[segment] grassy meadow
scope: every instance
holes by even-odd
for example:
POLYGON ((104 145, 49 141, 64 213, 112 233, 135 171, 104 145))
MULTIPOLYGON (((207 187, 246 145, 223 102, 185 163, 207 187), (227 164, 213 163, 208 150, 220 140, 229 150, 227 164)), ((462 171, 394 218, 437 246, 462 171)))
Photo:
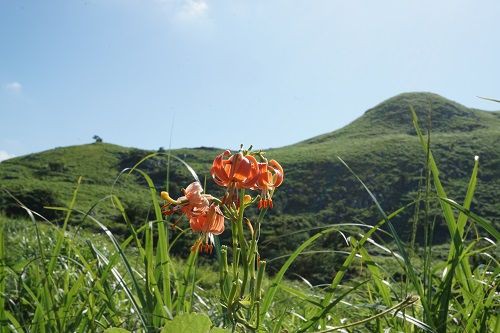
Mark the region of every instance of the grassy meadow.
POLYGON ((0 163, 2 184, 0 226, 0 332, 274 332, 499 332, 498 261, 500 170, 500 153, 495 144, 500 136, 500 113, 471 110, 433 94, 404 94, 380 104, 343 129, 290 146, 266 151, 245 149, 223 155, 221 149, 205 148, 150 152, 103 143, 57 149, 0 163), (434 112, 431 120, 425 111, 430 99, 434 112), (190 191, 195 180, 205 191, 190 191))

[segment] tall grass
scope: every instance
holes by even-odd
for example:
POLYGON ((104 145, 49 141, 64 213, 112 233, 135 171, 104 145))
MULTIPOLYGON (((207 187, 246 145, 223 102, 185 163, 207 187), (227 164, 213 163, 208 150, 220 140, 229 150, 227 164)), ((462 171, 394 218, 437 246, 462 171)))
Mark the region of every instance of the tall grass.
MULTIPOLYGON (((471 212, 480 161, 475 159, 465 197, 460 204, 447 196, 428 140, 420 131, 416 114, 412 112, 415 129, 426 159, 425 195, 391 213, 386 213, 376 196, 346 163, 340 160, 371 197, 380 214, 379 223, 369 225, 344 221, 315 230, 297 231, 310 233, 309 238, 288 255, 280 270, 269 278, 266 273, 267 262, 259 254, 260 229, 265 227, 265 208, 251 221, 244 210, 257 202, 258 196, 246 202, 244 189, 239 189, 238 201, 225 205, 224 212, 231 224, 231 244, 222 244, 215 238, 215 262, 212 268, 200 267, 198 251, 190 251, 187 259, 179 261, 170 254, 177 240, 188 232, 187 228, 173 236, 170 220, 164 217, 157 188, 149 176, 140 169, 140 163, 158 154, 148 155, 134 167, 123 172, 136 174, 143 178, 149 189, 152 213, 141 226, 128 218, 123 202, 113 193, 97 202, 111 201, 128 227, 129 237, 118 238, 91 211, 83 212, 75 209, 81 179, 77 182, 72 198, 66 207, 50 207, 66 214, 62 224, 57 227, 29 208, 29 203, 19 203, 30 218, 30 226, 0 216, 0 332, 319 332, 387 332, 391 330, 403 332, 496 332, 500 331, 498 285, 499 265, 495 256, 496 244, 500 235, 491 222, 471 212), (335 268, 331 283, 325 286, 314 286, 305 279, 298 283, 284 279, 299 256, 316 253, 309 248, 330 233, 340 233, 347 239, 349 251, 336 253, 345 257, 342 264, 335 268), (424 211, 424 244, 410 252, 409 245, 398 236, 393 225, 404 210, 424 211), (449 233, 450 241, 444 261, 436 258, 437 249, 432 243, 433 225, 430 207, 431 203, 438 203, 449 233), (69 226, 74 214, 82 215, 82 222, 91 221, 102 233, 97 237, 87 231, 69 226)), ((182 160, 167 153, 168 159, 179 160, 199 182, 195 171, 182 160)))

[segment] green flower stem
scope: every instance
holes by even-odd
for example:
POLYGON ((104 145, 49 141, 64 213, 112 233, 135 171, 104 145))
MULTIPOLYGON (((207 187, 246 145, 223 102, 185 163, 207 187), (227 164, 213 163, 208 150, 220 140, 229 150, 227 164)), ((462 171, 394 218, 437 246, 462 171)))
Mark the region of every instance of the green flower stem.
POLYGON ((235 221, 231 221, 231 227, 232 247, 232 257, 233 271, 233 275, 234 277, 236 273, 235 269, 234 264, 237 260, 237 251, 238 247, 237 240, 237 233, 235 232, 236 226, 237 225, 233 222, 235 221))
POLYGON ((259 261, 259 263, 257 279, 254 298, 256 301, 260 302, 261 298, 261 288, 263 277, 265 271, 266 265, 266 261, 259 261))
POLYGON ((266 265, 266 261, 258 261, 258 270, 256 282, 255 286, 251 292, 251 307, 252 311, 255 308, 254 312, 256 320, 255 327, 258 332, 260 325, 260 310, 261 290, 262 282, 265 270, 266 265))
POLYGON ((247 247, 248 245, 244 237, 243 227, 244 207, 244 200, 245 190, 241 189, 239 192, 239 197, 240 201, 239 208, 239 213, 237 223, 237 229, 239 245, 240 245, 243 259, 242 261, 243 265, 243 276, 242 283, 240 291, 240 298, 244 295, 248 278, 248 266, 247 247))
POLYGON ((238 280, 236 279, 232 284, 232 286, 228 297, 228 301, 227 305, 228 313, 232 319, 233 317, 234 319, 233 313, 232 315, 233 309, 234 297, 235 297, 237 289, 238 289, 238 280))
POLYGON ((250 271, 250 278, 249 291, 251 298, 251 305, 249 309, 249 313, 253 307, 254 303, 254 296, 256 277, 255 266, 255 257, 257 245, 257 242, 253 238, 250 244, 250 246, 249 259, 247 263, 249 267, 250 271))
POLYGON ((238 278, 239 273, 238 269, 240 257, 241 249, 238 247, 236 247, 234 251, 234 255, 233 268, 233 281, 236 281, 238 278))
POLYGON ((229 270, 228 266, 227 251, 227 247, 222 245, 221 250, 221 260, 219 274, 219 281, 220 285, 221 297, 224 301, 227 298, 225 289, 226 283, 228 276, 229 270))

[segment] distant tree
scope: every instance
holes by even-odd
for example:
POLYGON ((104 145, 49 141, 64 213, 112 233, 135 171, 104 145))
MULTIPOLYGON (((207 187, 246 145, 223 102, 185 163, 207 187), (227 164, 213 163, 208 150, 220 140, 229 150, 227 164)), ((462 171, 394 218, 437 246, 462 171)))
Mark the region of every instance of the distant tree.
POLYGON ((159 147, 158 152, 160 153, 164 153, 165 151, 164 147, 159 147))
POLYGON ((94 135, 93 138, 95 141, 95 143, 102 143, 103 141, 101 137, 97 135, 94 135))

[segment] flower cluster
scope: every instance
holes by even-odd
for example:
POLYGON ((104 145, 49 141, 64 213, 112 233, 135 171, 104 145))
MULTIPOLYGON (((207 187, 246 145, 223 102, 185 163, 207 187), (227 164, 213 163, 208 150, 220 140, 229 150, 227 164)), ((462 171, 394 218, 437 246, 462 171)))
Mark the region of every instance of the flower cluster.
MULTIPOLYGON (((234 205, 239 208, 239 191, 246 189, 260 191, 260 198, 258 205, 258 209, 273 208, 272 196, 276 188, 282 184, 284 177, 283 167, 275 160, 267 161, 261 152, 255 155, 248 151, 241 151, 233 155, 228 149, 214 159, 210 172, 216 184, 227 188, 225 194, 221 200, 203 192, 203 188, 199 182, 194 182, 182 191, 184 195, 175 200, 166 192, 161 192, 161 197, 166 202, 162 209, 163 215, 170 215, 179 212, 188 218, 190 227, 194 232, 202 233, 205 241, 198 240, 192 249, 211 253, 213 248, 213 235, 220 235, 224 230, 224 216, 220 207, 234 205), (255 157, 259 157, 260 163, 255 157)), ((245 195, 244 204, 250 203, 249 196, 245 195)))
POLYGON ((244 189, 259 190, 261 193, 261 198, 258 205, 258 209, 267 208, 273 208, 271 196, 275 189, 283 183, 284 175, 283 169, 279 163, 275 160, 258 162, 254 156, 250 155, 245 155, 241 152, 233 155, 227 150, 216 157, 210 171, 213 178, 216 183, 221 186, 227 187, 227 191, 222 203, 237 202, 237 189, 244 189))

